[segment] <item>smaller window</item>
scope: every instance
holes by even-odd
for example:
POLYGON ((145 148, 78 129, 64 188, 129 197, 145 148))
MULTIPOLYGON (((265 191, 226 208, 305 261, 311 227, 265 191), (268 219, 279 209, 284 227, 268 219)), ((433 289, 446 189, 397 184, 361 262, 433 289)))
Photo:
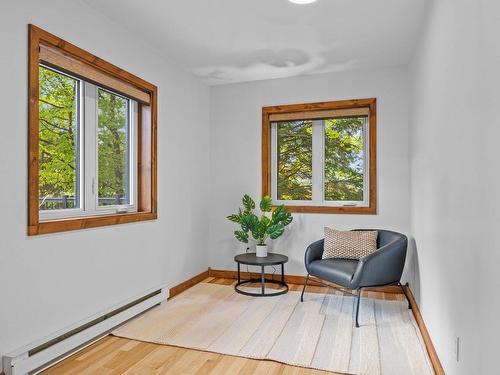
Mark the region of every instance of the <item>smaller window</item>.
POLYGON ((375 99, 270 107, 263 108, 263 194, 272 196, 278 204, 284 204, 293 212, 365 213, 369 214, 376 213, 376 114, 375 99))
POLYGON ((78 210, 81 206, 80 191, 81 181, 80 158, 80 137, 81 133, 80 114, 80 80, 40 65, 39 70, 39 151, 40 167, 39 178, 39 203, 40 215, 56 211, 65 212, 78 210))
POLYGON ((135 138, 136 130, 135 125, 136 109, 136 103, 129 99, 107 91, 98 87, 98 123, 97 136, 98 146, 97 150, 98 158, 98 207, 111 206, 134 206, 135 199, 132 199, 132 194, 135 190, 135 171, 131 168, 135 163, 135 138))
POLYGON ((276 186, 277 200, 282 201, 312 201, 313 167, 312 163, 313 157, 312 142, 313 122, 309 120, 301 121, 287 121, 272 123, 273 136, 276 140, 276 144, 273 148, 273 155, 276 155, 276 173, 272 175, 276 186))
POLYGON ((367 168, 369 164, 365 152, 368 148, 368 130, 367 117, 361 116, 359 117, 351 117, 328 119, 322 120, 321 125, 323 132, 323 150, 321 163, 323 167, 323 191, 322 195, 324 202, 336 203, 340 205, 354 205, 367 206, 369 198, 367 193, 368 181, 367 168))

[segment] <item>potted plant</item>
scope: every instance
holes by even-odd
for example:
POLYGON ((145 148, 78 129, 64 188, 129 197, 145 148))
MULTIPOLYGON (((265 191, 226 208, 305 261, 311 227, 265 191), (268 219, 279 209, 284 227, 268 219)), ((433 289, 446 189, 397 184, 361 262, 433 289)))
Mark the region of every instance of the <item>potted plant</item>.
POLYGON ((291 223, 293 219, 291 214, 285 210, 284 205, 280 205, 273 210, 273 206, 271 197, 265 195, 262 199, 259 206, 261 212, 260 219, 254 211, 256 206, 254 200, 246 194, 242 198, 243 208, 239 209, 238 213, 227 216, 230 221, 240 224, 241 229, 234 232, 236 239, 243 243, 248 243, 250 235, 256 243, 256 257, 267 257, 267 246, 266 242, 268 238, 272 239, 276 239, 282 235, 286 226, 291 223))

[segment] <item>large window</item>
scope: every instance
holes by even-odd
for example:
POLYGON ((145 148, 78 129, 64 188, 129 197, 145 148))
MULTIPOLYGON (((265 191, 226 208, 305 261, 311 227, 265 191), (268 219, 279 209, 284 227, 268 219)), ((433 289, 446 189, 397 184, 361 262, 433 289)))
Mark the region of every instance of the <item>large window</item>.
POLYGON ((30 25, 30 72, 29 133, 29 234, 39 234, 150 219, 156 218, 156 87, 34 26, 30 25))
POLYGON ((300 212, 361 213, 376 213, 376 177, 375 98, 362 100, 307 104, 263 108, 263 194, 271 195, 278 204, 285 204, 291 211, 300 212))

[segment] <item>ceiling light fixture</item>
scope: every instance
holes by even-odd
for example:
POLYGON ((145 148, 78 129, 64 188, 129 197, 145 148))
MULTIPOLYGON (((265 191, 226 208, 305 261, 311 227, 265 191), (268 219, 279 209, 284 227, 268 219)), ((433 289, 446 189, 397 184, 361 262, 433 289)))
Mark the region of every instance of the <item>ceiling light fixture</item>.
POLYGON ((295 4, 309 4, 314 2, 317 0, 287 0, 295 4))

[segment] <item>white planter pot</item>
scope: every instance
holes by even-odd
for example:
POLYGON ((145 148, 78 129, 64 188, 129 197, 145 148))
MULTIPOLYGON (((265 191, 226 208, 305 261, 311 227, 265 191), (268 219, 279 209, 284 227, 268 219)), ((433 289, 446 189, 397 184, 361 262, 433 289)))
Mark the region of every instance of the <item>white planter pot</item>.
POLYGON ((256 245, 256 256, 259 257, 267 257, 268 253, 268 246, 266 245, 256 245))

